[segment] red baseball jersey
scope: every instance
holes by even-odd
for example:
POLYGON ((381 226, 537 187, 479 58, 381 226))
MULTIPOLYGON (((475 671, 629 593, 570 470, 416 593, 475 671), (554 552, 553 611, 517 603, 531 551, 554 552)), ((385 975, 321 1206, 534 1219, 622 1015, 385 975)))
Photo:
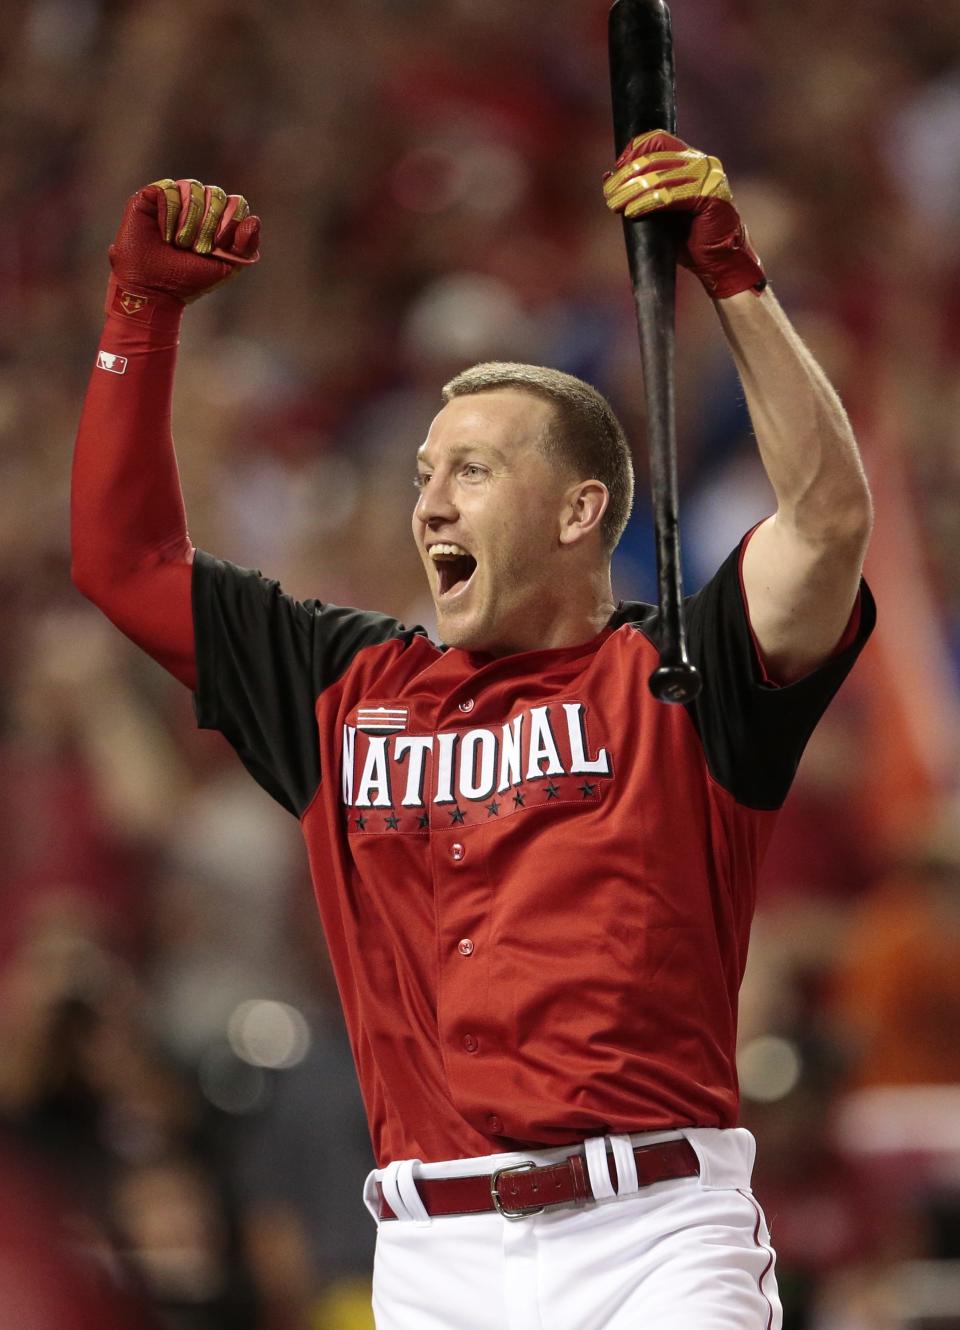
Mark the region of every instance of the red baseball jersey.
POLYGON ((862 589, 856 629, 825 665, 787 688, 766 683, 752 642, 735 551, 706 586, 686 601, 689 649, 705 683, 698 701, 686 707, 657 703, 646 686, 657 659, 658 612, 646 604, 622 604, 602 633, 583 645, 496 658, 440 647, 388 616, 288 598, 276 583, 198 551, 193 576, 199 723, 223 731, 258 782, 301 820, 322 920, 339 987, 378 1164, 409 1156, 431 1161, 678 1125, 731 1126, 737 1116, 736 1012, 761 857, 806 741, 872 629, 875 613, 869 590, 862 589))

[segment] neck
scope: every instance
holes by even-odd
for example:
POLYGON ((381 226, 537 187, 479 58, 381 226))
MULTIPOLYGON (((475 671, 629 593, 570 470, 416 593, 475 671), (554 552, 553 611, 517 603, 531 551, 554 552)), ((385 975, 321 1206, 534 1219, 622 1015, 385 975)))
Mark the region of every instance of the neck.
POLYGON ((610 568, 609 563, 585 573, 578 581, 578 594, 572 598, 568 613, 554 619, 554 630, 549 635, 554 639, 548 645, 555 647, 576 646, 588 641, 602 631, 610 619, 615 609, 612 592, 610 568))
POLYGON ((530 615, 518 631, 500 644, 482 648, 479 653, 497 657, 531 651, 574 647, 589 641, 604 629, 616 607, 613 599, 609 563, 602 566, 578 571, 569 582, 565 579, 556 586, 557 598, 545 597, 538 608, 539 612, 530 615))

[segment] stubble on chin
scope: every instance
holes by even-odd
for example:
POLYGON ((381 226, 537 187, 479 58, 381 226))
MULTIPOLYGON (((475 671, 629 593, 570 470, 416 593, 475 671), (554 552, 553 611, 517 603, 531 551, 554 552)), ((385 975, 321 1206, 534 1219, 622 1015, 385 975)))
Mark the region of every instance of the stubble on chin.
POLYGON ((469 631, 457 626, 455 622, 446 622, 438 616, 437 623, 437 629, 439 638, 446 646, 466 650, 472 650, 469 631))
POLYGON ((456 616, 446 619, 437 613, 437 629, 439 638, 446 646, 470 652, 485 652, 488 648, 478 624, 458 622, 456 616))

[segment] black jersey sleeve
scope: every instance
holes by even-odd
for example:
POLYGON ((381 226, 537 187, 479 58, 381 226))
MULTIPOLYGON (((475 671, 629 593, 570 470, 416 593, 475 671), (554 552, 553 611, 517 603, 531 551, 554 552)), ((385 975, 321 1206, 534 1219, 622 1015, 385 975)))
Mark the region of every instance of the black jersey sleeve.
POLYGON ((284 593, 277 582, 197 550, 193 569, 192 590, 198 683, 194 701, 199 727, 221 731, 259 784, 294 815, 301 816, 318 788, 321 773, 315 713, 316 697, 340 678, 359 650, 410 633, 388 616, 311 601, 300 602, 284 593))
POLYGON ((688 708, 700 736, 711 775, 742 804, 757 809, 777 809, 783 803, 810 735, 856 660, 874 626, 876 615, 874 600, 865 582, 861 582, 857 631, 849 643, 813 671, 791 684, 780 686, 766 682, 751 631, 740 575, 741 542, 709 582, 685 602, 689 654, 703 677, 702 693, 688 708))

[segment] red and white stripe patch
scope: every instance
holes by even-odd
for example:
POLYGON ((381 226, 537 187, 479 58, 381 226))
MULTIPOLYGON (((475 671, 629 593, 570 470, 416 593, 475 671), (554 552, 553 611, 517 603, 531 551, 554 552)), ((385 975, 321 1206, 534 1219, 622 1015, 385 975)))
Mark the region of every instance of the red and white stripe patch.
POLYGON ((356 715, 356 729, 366 733, 391 733, 404 731, 407 726, 408 710, 403 708, 374 707, 376 708, 358 708, 356 715))

